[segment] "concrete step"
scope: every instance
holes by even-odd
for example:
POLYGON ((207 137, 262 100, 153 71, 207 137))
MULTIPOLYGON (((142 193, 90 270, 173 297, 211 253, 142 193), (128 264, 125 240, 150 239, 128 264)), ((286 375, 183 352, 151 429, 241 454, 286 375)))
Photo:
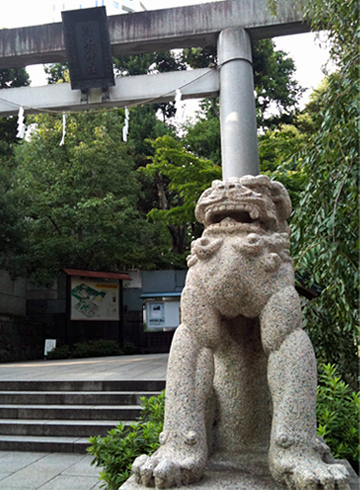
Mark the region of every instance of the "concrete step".
POLYGON ((145 391, 106 391, 102 392, 90 391, 77 392, 73 391, 12 391, 8 391, 0 391, 0 403, 3 405, 7 404, 24 405, 31 405, 35 404, 46 405, 117 405, 139 405, 141 402, 141 397, 157 396, 160 392, 152 391, 147 392, 145 391))
POLYGON ((123 391, 127 392, 131 391, 144 392, 159 392, 165 389, 165 380, 104 380, 96 381, 92 380, 88 381, 69 381, 65 380, 63 381, 0 381, 0 391, 16 391, 20 392, 25 391, 56 391, 54 392, 63 391, 88 392, 90 391, 103 392, 113 391, 118 392, 123 391))
POLYGON ((141 412, 140 398, 158 395, 165 387, 165 381, 128 380, 121 381, 0 381, 0 450, 11 451, 75 452, 84 453, 89 445, 88 437, 97 435, 105 436, 107 432, 117 426, 120 419, 124 425, 128 426, 138 418, 141 412))
MULTIPOLYGON (((57 437, 61 436, 72 437, 83 437, 87 438, 96 435, 105 436, 108 431, 120 424, 118 420, 89 421, 87 420, 54 420, 40 419, 36 420, 26 419, 2 419, 0 422, 0 435, 9 435, 18 436, 22 435, 29 436, 46 436, 57 437)), ((133 421, 122 421, 122 424, 127 428, 133 421)))
POLYGON ((134 420, 141 414, 141 407, 137 405, 120 406, 116 407, 111 405, 22 405, 10 404, 6 405, 0 404, 0 419, 42 419, 65 420, 134 420))
POLYGON ((34 436, 24 436, 0 435, 0 450, 5 451, 28 451, 51 452, 86 453, 86 448, 90 446, 88 438, 70 437, 56 437, 34 436))

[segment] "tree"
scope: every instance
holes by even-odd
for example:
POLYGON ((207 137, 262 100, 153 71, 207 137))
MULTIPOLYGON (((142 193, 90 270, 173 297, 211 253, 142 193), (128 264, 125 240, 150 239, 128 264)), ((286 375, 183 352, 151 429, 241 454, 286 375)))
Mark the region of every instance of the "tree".
MULTIPOLYGON (((256 40, 252 42, 253 54, 254 80, 256 96, 255 100, 256 106, 258 127, 263 131, 269 128, 274 129, 281 124, 293 122, 297 112, 297 103, 303 91, 294 79, 295 67, 293 60, 282 51, 277 51, 272 40, 256 40)), ((185 140, 187 148, 201 158, 207 158, 221 165, 220 132, 219 110, 217 100, 203 100, 196 124, 187 124, 185 140)), ((217 61, 216 47, 207 47, 205 48, 195 48, 184 50, 184 60, 195 68, 216 65, 217 61)))
MULTIPOLYGON (((13 159, 14 148, 19 141, 16 137, 17 131, 17 117, 1 117, 0 120, 0 252, 0 268, 4 269, 8 268, 13 261, 15 255, 23 252, 24 242, 24 229, 21 216, 18 212, 16 200, 9 193, 13 180, 15 167, 13 159)), ((26 86, 30 83, 28 74, 24 68, 0 69, 0 89, 5 89, 26 86)))
POLYGON ((210 160, 219 165, 221 165, 221 147, 220 126, 219 115, 215 100, 210 100, 208 99, 203 101, 200 106, 201 109, 195 124, 187 124, 184 140, 186 147, 200 158, 205 158, 210 160))
POLYGON ((259 150, 260 172, 267 175, 272 179, 280 181, 285 186, 289 193, 292 203, 293 209, 297 208, 300 198, 300 193, 305 189, 306 175, 299 162, 294 160, 295 155, 299 155, 308 142, 309 135, 304 126, 303 122, 309 119, 309 114, 305 111, 297 116, 294 120, 294 124, 290 125, 286 124, 281 124, 275 128, 267 131, 263 134, 259 136, 259 150))
POLYGON ((255 40, 252 42, 253 58, 254 82, 256 97, 257 122, 259 128, 273 128, 282 123, 291 123, 297 112, 297 105, 304 90, 300 87, 295 79, 295 65, 293 59, 286 53, 280 50, 276 50, 274 42, 270 39, 255 40))
POLYGON ((43 65, 44 70, 47 76, 48 84, 52 84, 61 83, 68 81, 69 75, 68 77, 69 70, 67 61, 66 63, 55 63, 43 65))
MULTIPOLYGON (((166 124, 158 119, 157 112, 161 110, 164 118, 175 113, 174 103, 167 104, 151 104, 130 108, 130 120, 128 141, 126 146, 136 168, 144 166, 148 163, 148 158, 154 154, 150 139, 154 140, 161 136, 172 132, 171 125, 166 124)), ((134 264, 138 265, 141 263, 149 269, 156 268, 167 268, 173 266, 171 250, 171 239, 165 226, 160 222, 145 222, 145 216, 157 203, 157 189, 155 181, 151 176, 138 173, 137 178, 140 184, 137 195, 137 209, 143 221, 142 226, 153 231, 154 250, 161 250, 161 253, 148 254, 144 257, 138 257, 134 264)), ((117 77, 150 73, 157 71, 167 71, 173 69, 183 69, 176 55, 170 52, 163 53, 151 53, 134 56, 124 56, 114 60, 115 73, 117 77)), ((49 83, 58 83, 66 80, 67 74, 67 65, 56 63, 45 68, 46 72, 50 74, 49 83)))
MULTIPOLYGON (((141 169, 141 178, 146 180, 149 190, 149 184, 152 179, 152 198, 147 201, 150 206, 147 211, 149 219, 158 223, 165 222, 172 239, 172 251, 174 255, 174 263, 184 264, 184 255, 188 252, 191 240, 199 236, 203 228, 195 221, 194 212, 196 202, 203 190, 210 185, 212 180, 216 178, 221 178, 221 159, 219 113, 216 101, 207 99, 202 102, 201 109, 201 115, 194 125, 189 124, 186 128, 186 134, 181 142, 171 137, 164 136, 155 140, 152 149, 146 147, 150 142, 151 137, 144 140, 138 139, 133 142, 142 149, 143 161, 150 156, 152 163, 141 169)), ((207 66, 217 62, 217 56, 215 47, 186 49, 183 52, 179 68, 183 70, 183 65, 189 65, 194 68, 207 66)), ((275 79, 280 72, 283 76, 282 80, 287 80, 289 86, 297 87, 296 83, 292 81, 292 73, 294 66, 291 61, 292 71, 287 64, 286 72, 282 69, 282 60, 287 57, 281 52, 278 56, 274 55, 274 64, 281 67, 276 72, 275 79)), ((282 85, 282 93, 269 89, 267 95, 263 94, 263 99, 270 99, 277 94, 284 106, 291 106, 296 101, 282 97, 285 89, 282 85)), ((257 51, 262 52, 266 47, 268 52, 274 52, 274 45, 270 41, 257 44, 257 51)), ((269 86, 270 75, 266 78, 266 73, 259 73, 258 77, 262 82, 262 87, 269 86)), ((272 64, 258 61, 259 70, 273 69, 272 64)), ((134 58, 127 57, 125 61, 135 62, 134 58)), ((148 56, 147 63, 152 58, 148 56)), ((175 63, 169 64, 173 68, 175 63)))
POLYGON ((24 252, 24 223, 20 212, 17 205, 17 200, 11 195, 10 191, 13 181, 13 177, 15 168, 13 159, 0 159, 0 252, 0 269, 8 269, 14 271, 21 272, 17 267, 15 257, 24 252))
POLYGON ((143 219, 136 207, 139 188, 133 160, 126 145, 120 140, 122 118, 118 111, 103 111, 68 116, 65 146, 59 146, 62 130, 60 117, 48 114, 34 117, 38 128, 29 140, 16 149, 16 182, 13 186, 12 194, 20 204, 27 227, 27 251, 18 260, 32 280, 44 284, 50 283, 59 271, 65 267, 113 270, 144 266, 155 267, 156 259, 166 248, 158 239, 158 235, 162 238, 161 232, 143 219))
POLYGON ((0 70, 0 89, 13 88, 27 86, 30 84, 29 76, 25 69, 26 68, 6 68, 0 70))
MULTIPOLYGON (((13 153, 13 148, 17 141, 16 135, 17 133, 17 117, 0 117, 0 159, 3 157, 10 158, 13 153)), ((9 69, 0 69, 0 89, 5 89, 26 86, 30 84, 29 76, 24 68, 13 68, 9 69)))
MULTIPOLYGON (((295 79, 295 64, 291 57, 281 50, 276 50, 274 42, 270 39, 252 40, 252 50, 256 108, 258 127, 262 129, 275 126, 281 123, 291 123, 296 112, 297 104, 304 90, 300 87, 295 79)), ((184 49, 183 60, 193 68, 200 68, 217 65, 217 53, 215 45, 202 48, 196 48, 184 49)), ((218 116, 217 107, 213 104, 202 106, 208 118, 210 108, 212 115, 218 116)))
POLYGON ((152 209, 148 215, 149 219, 157 222, 159 221, 166 224, 172 238, 172 252, 180 257, 177 264, 181 265, 181 261, 189 251, 190 242, 201 234, 202 228, 195 220, 194 212, 197 201, 203 191, 210 186, 213 180, 221 178, 221 168, 209 160, 200 159, 185 149, 181 142, 168 135, 156 139, 153 143, 155 154, 147 166, 138 170, 143 174, 153 176, 157 185, 159 201, 157 207, 152 209))
POLYGON ((291 162, 292 167, 298 167, 305 177, 305 184, 291 222, 295 267, 310 286, 315 282, 324 289, 319 297, 304 305, 305 326, 313 342, 318 360, 336 365, 347 383, 353 383, 357 377, 358 363, 358 301, 359 287, 358 258, 359 243, 358 234, 358 164, 359 160, 358 147, 359 136, 358 127, 358 96, 360 87, 358 72, 359 54, 355 40, 360 38, 358 3, 333 0, 316 0, 303 4, 314 30, 326 29, 331 59, 337 70, 327 77, 323 85, 316 92, 307 108, 307 143, 291 162))

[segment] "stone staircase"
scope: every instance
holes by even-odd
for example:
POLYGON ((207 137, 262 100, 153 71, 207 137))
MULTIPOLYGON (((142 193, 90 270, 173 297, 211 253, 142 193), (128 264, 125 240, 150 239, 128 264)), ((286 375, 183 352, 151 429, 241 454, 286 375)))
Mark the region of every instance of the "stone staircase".
POLYGON ((121 421, 126 425, 134 421, 141 412, 140 397, 158 395, 165 387, 165 381, 147 381, 137 380, 115 381, 106 381, 0 381, 0 450, 11 451, 70 452, 83 453, 89 445, 88 437, 98 435, 104 435, 121 421))

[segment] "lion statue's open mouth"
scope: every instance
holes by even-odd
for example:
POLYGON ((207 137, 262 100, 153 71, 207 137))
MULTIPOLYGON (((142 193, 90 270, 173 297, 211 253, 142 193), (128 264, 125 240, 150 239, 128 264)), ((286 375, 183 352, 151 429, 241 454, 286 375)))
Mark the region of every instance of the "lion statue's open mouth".
POLYGON ((199 201, 195 211, 196 217, 205 227, 209 231, 217 232, 226 231, 252 232, 269 231, 277 231, 281 227, 280 223, 288 218, 291 212, 291 204, 286 192, 282 192, 282 185, 272 181, 266 176, 261 175, 256 177, 250 176, 230 179, 224 182, 220 181, 214 181, 211 188, 204 192, 199 201))

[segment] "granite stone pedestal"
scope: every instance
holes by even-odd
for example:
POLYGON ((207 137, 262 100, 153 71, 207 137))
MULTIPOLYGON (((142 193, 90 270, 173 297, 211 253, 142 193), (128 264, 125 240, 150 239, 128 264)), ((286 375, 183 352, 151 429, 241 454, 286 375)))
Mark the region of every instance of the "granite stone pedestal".
MULTIPOLYGON (((257 453, 259 454, 227 455, 219 454, 212 456, 209 460, 203 477, 199 482, 188 485, 186 488, 193 490, 283 490, 287 487, 278 484, 273 480, 268 469, 266 453, 257 453)), ((342 460, 335 463, 342 463, 347 469, 351 477, 348 487, 349 490, 360 490, 360 481, 355 472, 347 461, 342 460)), ((136 483, 134 475, 119 488, 122 490, 146 490, 148 487, 136 483)))

